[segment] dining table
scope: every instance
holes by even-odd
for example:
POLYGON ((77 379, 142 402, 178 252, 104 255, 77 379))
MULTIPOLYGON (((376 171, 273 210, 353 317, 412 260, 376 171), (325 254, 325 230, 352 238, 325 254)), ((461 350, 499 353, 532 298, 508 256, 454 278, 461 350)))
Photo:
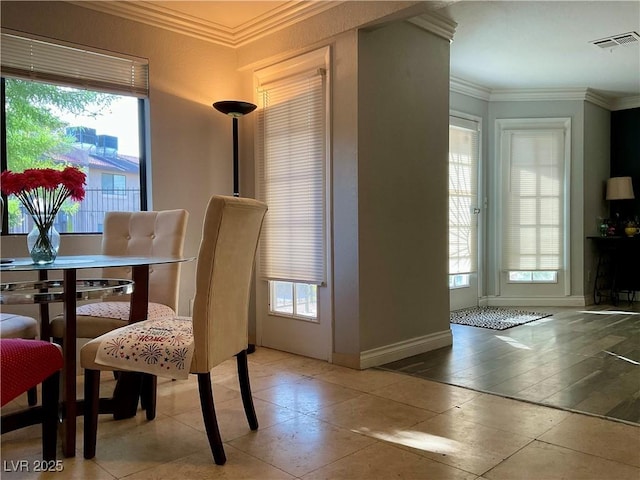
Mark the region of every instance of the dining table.
MULTIPOLYGON (((51 336, 49 322, 49 303, 62 302, 65 325, 62 348, 64 358, 62 396, 62 449, 65 457, 75 457, 76 437, 76 417, 82 413, 78 406, 76 380, 76 309, 78 300, 93 300, 108 296, 131 293, 129 323, 145 320, 147 316, 148 302, 149 266, 154 265, 192 261, 195 257, 169 256, 76 255, 72 256, 58 256, 53 263, 36 265, 30 257, 6 259, 0 265, 0 272, 3 276, 0 283, 0 304, 39 304, 41 321, 40 338, 49 340, 51 336), (78 279, 78 270, 111 267, 131 267, 131 279, 78 279), (38 272, 38 280, 31 282, 5 282, 4 274, 10 272, 23 272, 27 271, 38 272), (47 277, 51 271, 62 271, 62 280, 51 280, 47 277)), ((120 374, 111 405, 115 418, 127 418, 135 415, 139 395, 129 392, 129 384, 138 382, 135 377, 120 374)))

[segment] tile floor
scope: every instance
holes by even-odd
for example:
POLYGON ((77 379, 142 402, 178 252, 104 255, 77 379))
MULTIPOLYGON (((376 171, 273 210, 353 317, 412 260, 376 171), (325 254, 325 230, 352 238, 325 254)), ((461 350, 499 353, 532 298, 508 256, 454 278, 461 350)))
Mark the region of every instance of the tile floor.
MULTIPOLYGON (((40 478, 79 479, 305 479, 462 479, 469 480, 530 479, 611 480, 640 479, 640 427, 526 403, 386 371, 376 370, 357 371, 261 347, 249 357, 251 379, 260 427, 256 432, 249 431, 243 412, 233 360, 214 368, 214 390, 220 427, 228 459, 225 466, 214 465, 202 423, 195 376, 186 381, 159 381, 157 418, 149 423, 141 414, 131 420, 113 421, 109 415, 100 418, 96 459, 83 460, 81 418, 76 458, 62 458, 63 472, 42 474, 12 471, 18 460, 26 460, 31 470, 40 456, 40 434, 37 425, 1 436, 2 479, 40 478)), ((103 374, 103 394, 113 387, 111 376, 103 374)), ((20 398, 4 408, 15 408, 27 400, 20 398)))

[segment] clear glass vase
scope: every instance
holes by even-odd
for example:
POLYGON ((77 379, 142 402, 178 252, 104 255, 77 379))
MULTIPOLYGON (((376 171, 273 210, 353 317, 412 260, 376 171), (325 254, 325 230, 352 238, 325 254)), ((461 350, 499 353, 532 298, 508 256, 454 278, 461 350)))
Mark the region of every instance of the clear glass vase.
POLYGON ((54 262, 57 256, 60 244, 60 235, 53 225, 47 227, 40 228, 35 224, 33 228, 27 236, 27 247, 34 264, 48 264, 54 262))

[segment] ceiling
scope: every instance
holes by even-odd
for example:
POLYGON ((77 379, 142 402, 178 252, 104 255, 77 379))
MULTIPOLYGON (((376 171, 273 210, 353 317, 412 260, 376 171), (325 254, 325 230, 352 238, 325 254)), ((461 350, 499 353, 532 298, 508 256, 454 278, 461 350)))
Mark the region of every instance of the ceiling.
MULTIPOLYGON (((451 47, 451 73, 453 77, 492 91, 534 89, 590 89, 607 98, 618 99, 640 96, 640 41, 627 45, 603 49, 588 42, 628 32, 640 32, 640 1, 492 1, 452 1, 452 3, 437 12, 452 19, 458 24, 451 47)), ((342 3, 330 1, 79 1, 74 4, 103 11, 229 46, 237 47, 342 3)))
POLYGON ((458 24, 451 48, 451 72, 453 76, 493 89, 564 89, 588 87, 607 97, 618 98, 640 95, 640 41, 625 46, 603 49, 588 42, 632 31, 640 33, 640 0, 627 2, 617 1, 461 1, 443 9, 458 24))

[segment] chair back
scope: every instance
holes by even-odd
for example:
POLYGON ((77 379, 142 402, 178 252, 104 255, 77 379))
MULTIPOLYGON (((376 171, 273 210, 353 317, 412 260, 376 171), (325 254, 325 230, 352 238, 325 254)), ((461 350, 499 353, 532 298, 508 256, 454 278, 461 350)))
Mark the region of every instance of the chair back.
POLYGON ((196 288, 193 309, 194 356, 191 365, 191 373, 207 373, 216 365, 244 350, 248 345, 248 320, 249 302, 255 254, 267 205, 253 199, 222 196, 212 196, 206 210, 196 269, 196 288))
MULTIPOLYGON (((188 216, 188 211, 181 209, 161 211, 119 212, 109 212, 105 213, 101 253, 108 255, 133 255, 182 256, 188 216)), ((167 305, 177 312, 179 291, 180 263, 174 263, 163 265, 152 265, 149 269, 149 302, 167 305)), ((108 278, 131 278, 131 267, 118 267, 114 268, 103 269, 103 277, 108 278)), ((117 301, 122 301, 124 297, 117 297, 117 301)))

